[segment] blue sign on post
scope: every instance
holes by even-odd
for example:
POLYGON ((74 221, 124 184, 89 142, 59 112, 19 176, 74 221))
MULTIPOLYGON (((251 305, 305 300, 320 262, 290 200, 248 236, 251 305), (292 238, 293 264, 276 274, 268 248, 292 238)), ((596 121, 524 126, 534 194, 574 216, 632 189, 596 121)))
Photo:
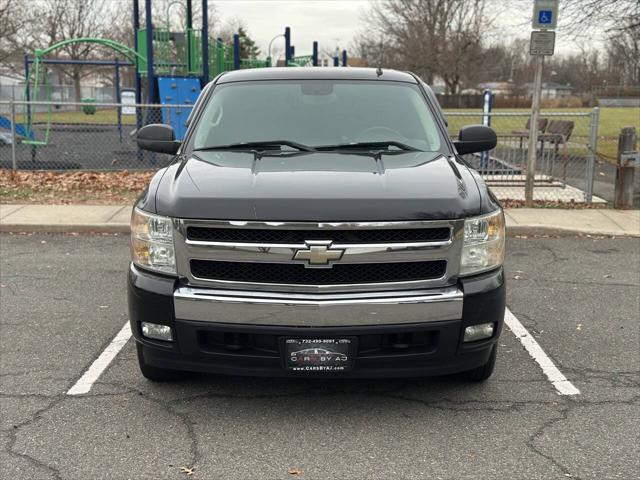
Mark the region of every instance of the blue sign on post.
POLYGON ((545 25, 552 24, 553 12, 550 10, 540 10, 539 12, 538 19, 538 23, 542 25, 545 25))
POLYGON ((552 30, 556 28, 558 17, 558 0, 534 0, 534 9, 532 19, 532 29, 537 29, 552 30))

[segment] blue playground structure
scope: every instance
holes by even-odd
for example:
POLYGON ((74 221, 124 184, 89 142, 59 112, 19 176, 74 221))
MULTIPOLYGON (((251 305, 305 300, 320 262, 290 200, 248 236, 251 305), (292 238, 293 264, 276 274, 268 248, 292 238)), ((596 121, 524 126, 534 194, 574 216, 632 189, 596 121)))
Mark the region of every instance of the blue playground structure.
POLYGON ((173 126, 177 139, 182 139, 186 131, 186 121, 190 112, 191 108, 182 107, 179 105, 194 105, 201 91, 200 81, 196 78, 182 77, 158 77, 158 85, 161 105, 175 105, 174 107, 161 109, 163 123, 173 126))
MULTIPOLYGON (((35 140, 34 139, 33 133, 26 128, 25 125, 16 122, 15 127, 15 131, 17 136, 31 140, 35 140)), ((0 128, 5 129, 10 131, 12 127, 11 126, 11 120, 1 115, 0 116, 0 128)))

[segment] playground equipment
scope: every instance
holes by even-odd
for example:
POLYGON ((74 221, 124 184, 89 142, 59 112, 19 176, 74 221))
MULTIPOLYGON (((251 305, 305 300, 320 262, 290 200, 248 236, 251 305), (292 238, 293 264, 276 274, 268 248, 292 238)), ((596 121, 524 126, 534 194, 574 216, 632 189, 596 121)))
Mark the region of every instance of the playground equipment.
MULTIPOLYGON (((319 66, 318 42, 314 41, 311 55, 295 56, 295 46, 291 44, 291 28, 286 26, 284 35, 282 35, 285 39, 285 66, 290 67, 315 67, 319 66)), ((337 67, 340 66, 347 67, 347 50, 342 50, 342 65, 340 62, 339 51, 336 51, 333 64, 337 67)), ((271 43, 268 50, 271 51, 271 43)), ((274 37, 274 39, 279 37, 281 35, 274 37)))
MULTIPOLYGON (((48 143, 51 128, 53 103, 51 96, 51 89, 47 79, 46 64, 93 64, 108 65, 112 62, 103 61, 51 60, 45 59, 45 56, 67 45, 81 43, 92 43, 101 45, 109 48, 129 59, 132 65, 142 58, 136 52, 125 45, 106 39, 86 37, 82 38, 72 39, 59 42, 43 50, 36 50, 33 59, 25 57, 25 87, 24 98, 28 102, 33 98, 37 101, 43 92, 47 105, 47 121, 43 136, 41 140, 36 139, 33 131, 32 112, 29 104, 25 104, 24 116, 27 120, 25 127, 26 138, 23 143, 35 146, 42 146, 48 143)), ((113 63, 118 66, 117 61, 113 63)))
POLYGON ((295 67, 318 66, 318 42, 314 41, 313 44, 313 53, 310 55, 295 57, 295 46, 291 44, 291 31, 290 27, 286 27, 284 32, 285 46, 285 66, 295 67))
MULTIPOLYGON (((87 37, 63 41, 43 50, 36 50, 33 57, 25 56, 25 123, 15 130, 24 131, 23 143, 36 147, 48 145, 52 122, 52 107, 51 88, 48 84, 46 66, 50 64, 70 64, 115 66, 116 104, 121 102, 119 79, 121 67, 135 67, 135 104, 143 104, 143 84, 146 90, 146 103, 150 105, 161 104, 160 111, 164 122, 173 126, 177 139, 181 139, 185 131, 185 123, 191 108, 182 106, 194 104, 202 88, 212 77, 229 70, 270 67, 272 59, 241 58, 241 37, 237 34, 233 36, 233 43, 227 46, 221 38, 211 39, 208 33, 208 9, 207 0, 201 0, 201 28, 193 28, 192 0, 172 0, 167 3, 164 22, 153 23, 152 0, 144 0, 145 25, 140 24, 140 0, 133 0, 134 49, 109 39, 87 37), (115 51, 123 60, 70 60, 45 58, 49 54, 67 45, 75 43, 94 43, 115 51), (47 101, 46 120, 41 137, 35 138, 31 99, 47 101), (171 10, 181 6, 185 13, 185 24, 177 30, 171 30, 171 10)), ((286 26, 284 35, 285 41, 285 65, 293 67, 318 66, 318 42, 313 42, 313 53, 309 55, 295 56, 295 48, 291 43, 291 29, 286 26)), ((136 128, 140 128, 144 122, 142 109, 136 109, 136 128)), ((122 135, 121 108, 117 108, 117 122, 121 141, 122 135)), ((148 123, 155 113, 149 108, 146 112, 148 123)), ((346 67, 346 51, 343 51, 342 65, 346 67)), ((96 107, 86 106, 84 110, 89 111, 96 107)), ((340 64, 336 57, 334 64, 340 64)))
MULTIPOLYGON (((15 132, 17 136, 30 140, 34 139, 32 132, 29 131, 25 125, 16 122, 15 127, 15 132)), ((0 116, 0 129, 11 130, 11 120, 1 115, 0 116)))

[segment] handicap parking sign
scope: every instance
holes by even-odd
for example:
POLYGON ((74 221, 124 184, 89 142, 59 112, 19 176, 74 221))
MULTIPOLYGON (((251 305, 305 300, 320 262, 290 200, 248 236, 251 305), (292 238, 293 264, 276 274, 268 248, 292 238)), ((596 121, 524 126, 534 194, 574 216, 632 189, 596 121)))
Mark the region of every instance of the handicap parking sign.
POLYGON ((538 23, 542 25, 548 24, 547 25, 552 23, 553 12, 550 10, 540 10, 538 16, 538 23))
POLYGON ((558 0, 534 0, 534 7, 532 21, 532 28, 537 29, 552 30, 556 28, 558 13, 558 0))

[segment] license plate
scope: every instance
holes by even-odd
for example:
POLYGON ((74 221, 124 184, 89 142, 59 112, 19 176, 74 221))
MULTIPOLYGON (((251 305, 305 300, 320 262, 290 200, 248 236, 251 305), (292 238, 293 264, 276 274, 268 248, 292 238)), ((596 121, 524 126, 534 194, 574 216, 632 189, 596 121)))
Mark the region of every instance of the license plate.
POLYGON ((351 370, 353 360, 353 350, 354 343, 352 338, 338 338, 334 339, 318 338, 285 338, 283 341, 283 354, 286 369, 290 371, 303 372, 342 372, 351 370))

